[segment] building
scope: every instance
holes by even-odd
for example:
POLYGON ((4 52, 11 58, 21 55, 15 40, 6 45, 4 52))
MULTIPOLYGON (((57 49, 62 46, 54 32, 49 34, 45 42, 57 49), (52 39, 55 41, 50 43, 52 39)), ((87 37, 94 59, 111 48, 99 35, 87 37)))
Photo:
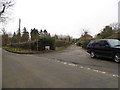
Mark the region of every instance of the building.
POLYGON ((120 23, 120 0, 118 3, 118 23, 120 23))
POLYGON ((72 37, 68 35, 55 35, 55 39, 59 40, 70 41, 72 40, 72 37))
POLYGON ((80 40, 88 39, 92 39, 93 37, 87 33, 86 33, 80 37, 80 40))

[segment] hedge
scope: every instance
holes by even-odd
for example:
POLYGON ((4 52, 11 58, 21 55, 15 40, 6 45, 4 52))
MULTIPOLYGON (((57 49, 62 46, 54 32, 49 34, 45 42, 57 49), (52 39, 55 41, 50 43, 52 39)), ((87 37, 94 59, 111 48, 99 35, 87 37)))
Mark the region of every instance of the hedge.
POLYGON ((18 48, 26 50, 39 51, 45 50, 45 46, 50 46, 50 50, 55 50, 55 47, 66 47, 70 45, 71 43, 67 41, 59 40, 55 40, 55 38, 54 37, 50 37, 44 36, 46 37, 40 37, 38 40, 26 42, 20 43, 13 43, 7 46, 10 46, 8 47, 18 48))
POLYGON ((35 50, 33 51, 39 50, 37 51, 45 50, 45 46, 50 46, 50 50, 55 50, 55 39, 52 37, 40 37, 38 40, 32 41, 21 43, 13 43, 7 46, 9 46, 15 48, 19 48, 29 50, 35 50))
POLYGON ((94 40, 92 39, 83 39, 85 40, 78 41, 77 44, 78 46, 82 46, 81 47, 86 49, 87 47, 87 46, 91 40, 94 40))
POLYGON ((58 47, 66 47, 70 45, 71 43, 69 41, 57 40, 56 39, 55 46, 58 47))

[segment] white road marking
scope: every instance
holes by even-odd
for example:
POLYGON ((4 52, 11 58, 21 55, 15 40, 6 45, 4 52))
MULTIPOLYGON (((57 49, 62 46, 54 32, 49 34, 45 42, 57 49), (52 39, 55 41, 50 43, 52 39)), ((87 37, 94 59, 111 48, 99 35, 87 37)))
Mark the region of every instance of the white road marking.
POLYGON ((67 64, 65 61, 64 64, 67 64))
POLYGON ((83 68, 83 66, 80 66, 80 68, 83 68))
POLYGON ((120 77, 117 75, 113 75, 113 77, 120 77))
POLYGON ((94 70, 92 71, 99 72, 99 70, 98 70, 94 70))
POLYGON ((91 70, 91 68, 87 68, 87 70, 91 70))
MULTIPOLYGON (((48 60, 56 62, 61 63, 65 65, 72 66, 79 66, 79 68, 93 71, 93 72, 102 73, 100 74, 110 75, 114 77, 117 77, 118 79, 119 75, 109 73, 102 71, 98 70, 85 67, 71 63, 69 63, 62 61, 60 61, 57 59, 52 60, 54 59, 46 59, 48 60)), ((37 56, 31 55, 26 55, 28 56, 32 56, 36 57, 37 56)), ((18 55, 20 54, 15 54, 18 55)), ((37 58, 39 58, 38 56, 37 58)))
POLYGON ((70 63, 67 65, 73 66, 77 66, 75 64, 70 63))
POLYGON ((102 72, 100 73, 106 74, 106 72, 102 72))

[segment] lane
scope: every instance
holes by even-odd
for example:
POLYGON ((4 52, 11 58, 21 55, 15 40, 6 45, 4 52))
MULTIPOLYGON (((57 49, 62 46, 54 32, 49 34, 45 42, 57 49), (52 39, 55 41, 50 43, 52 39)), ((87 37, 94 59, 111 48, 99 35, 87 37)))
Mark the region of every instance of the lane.
POLYGON ((109 59, 103 58, 92 59, 90 58, 88 53, 84 50, 79 47, 73 45, 71 46, 65 50, 51 53, 43 54, 39 54, 35 56, 42 57, 44 57, 53 59, 67 62, 71 62, 76 64, 81 65, 85 67, 91 68, 97 70, 103 71, 115 74, 118 74, 118 63, 116 63, 113 61, 109 59))
POLYGON ((4 51, 3 52, 3 88, 117 88, 118 86, 118 77, 114 77, 110 74, 106 74, 95 72, 91 70, 88 70, 79 66, 77 66, 61 63, 63 62, 54 61, 56 60, 47 57, 43 57, 44 55, 42 57, 33 55, 24 55, 14 54, 4 51))

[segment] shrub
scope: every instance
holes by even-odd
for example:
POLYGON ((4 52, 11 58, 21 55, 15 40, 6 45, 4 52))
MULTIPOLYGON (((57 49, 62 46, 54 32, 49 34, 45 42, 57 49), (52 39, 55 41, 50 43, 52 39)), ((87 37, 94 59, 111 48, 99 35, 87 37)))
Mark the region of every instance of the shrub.
POLYGON ((38 51, 36 50, 40 51, 45 50, 45 46, 50 46, 50 50, 55 50, 55 47, 66 47, 70 45, 71 43, 68 41, 59 40, 55 40, 55 38, 54 37, 44 36, 45 37, 40 37, 38 40, 26 42, 20 43, 13 43, 7 46, 14 48, 18 48, 27 50, 38 51))
POLYGON ((77 41, 76 45, 81 46, 81 44, 82 46, 81 41, 77 41))
POLYGON ((31 43, 35 43, 33 42, 26 42, 22 43, 13 43, 7 46, 11 47, 16 48, 27 49, 25 50, 31 49, 31 43))
POLYGON ((85 39, 87 40, 84 40, 80 43, 82 44, 82 48, 85 48, 86 50, 87 46, 91 40, 92 39, 85 39))
MULTIPOLYGON (((38 49, 41 50, 45 50, 45 46, 50 46, 51 51, 52 50, 55 50, 55 38, 54 37, 50 37, 46 36, 47 37, 40 37, 39 41, 38 39, 38 49)), ((37 42, 35 43, 36 45, 37 43, 37 42)))
POLYGON ((70 45, 71 43, 67 41, 60 40, 56 40, 55 45, 57 47, 66 47, 70 45))
POLYGON ((38 40, 32 41, 21 43, 14 43, 7 46, 9 46, 15 48, 19 48, 28 50, 32 49, 30 50, 35 50, 36 52, 36 50, 40 51, 41 50, 45 50, 45 46, 50 46, 50 50, 55 50, 55 39, 53 37, 49 37, 45 36, 47 37, 40 37, 38 40))
POLYGON ((83 39, 85 40, 78 41, 77 44, 78 46, 82 46, 81 47, 86 49, 87 47, 87 46, 91 40, 94 40, 92 39, 83 39))

